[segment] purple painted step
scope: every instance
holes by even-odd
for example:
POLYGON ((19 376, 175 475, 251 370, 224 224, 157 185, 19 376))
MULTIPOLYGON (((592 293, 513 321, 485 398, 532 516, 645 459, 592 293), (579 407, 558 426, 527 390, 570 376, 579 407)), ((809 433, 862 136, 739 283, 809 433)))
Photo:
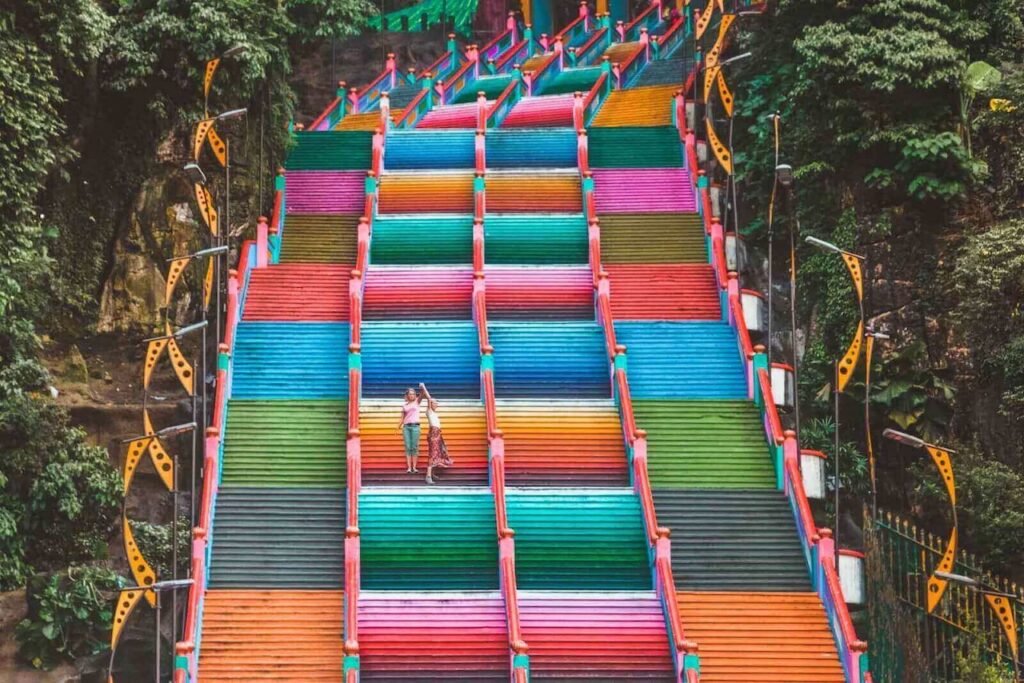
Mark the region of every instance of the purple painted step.
POLYGON ((365 171, 289 171, 286 175, 286 212, 291 213, 313 214, 320 213, 351 214, 358 215, 363 211, 365 195, 364 190, 365 171))
POLYGON ((664 168, 660 169, 593 169, 597 210, 599 214, 647 212, 652 213, 685 212, 696 212, 696 204, 694 196, 685 168, 664 168))

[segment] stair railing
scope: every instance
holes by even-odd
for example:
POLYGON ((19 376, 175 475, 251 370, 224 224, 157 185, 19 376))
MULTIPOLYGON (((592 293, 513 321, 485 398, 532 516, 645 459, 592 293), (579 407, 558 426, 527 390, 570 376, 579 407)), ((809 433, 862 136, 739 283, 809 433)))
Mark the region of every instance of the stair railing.
POLYGON ((393 127, 397 129, 407 129, 412 128, 433 108, 435 97, 434 90, 432 84, 428 82, 424 89, 417 94, 409 104, 404 108, 402 116, 393 122, 393 127))
POLYGON ((481 57, 485 62, 489 60, 496 60, 500 55, 519 42, 518 33, 518 25, 516 21, 514 12, 509 12, 506 21, 506 26, 505 30, 483 46, 480 50, 481 57))
POLYGON ((600 108, 612 91, 612 81, 611 66, 607 58, 603 58, 601 66, 603 72, 588 92, 582 99, 579 120, 575 122, 578 130, 590 124, 600 108))
POLYGON ((462 92, 465 87, 479 76, 479 52, 476 45, 468 45, 466 55, 467 61, 447 79, 438 80, 435 87, 438 98, 438 104, 444 105, 449 103, 462 92))
POLYGON ((456 42, 456 35, 450 32, 447 37, 447 52, 442 55, 436 60, 420 72, 420 78, 430 75, 435 78, 444 78, 450 73, 458 69, 463 64, 463 55, 456 42))
POLYGON ((339 81, 335 97, 332 101, 314 121, 309 126, 309 131, 318 131, 331 130, 350 111, 350 104, 348 98, 348 90, 346 81, 339 81))
POLYGON ((662 16, 662 0, 651 0, 650 5, 642 12, 633 19, 630 23, 625 25, 623 42, 631 42, 640 39, 641 33, 646 30, 651 30, 661 25, 663 21, 662 16))
POLYGON ((523 96, 525 90, 521 73, 517 68, 513 80, 490 106, 485 119, 485 128, 498 128, 504 120, 523 96))
POLYGON ((398 78, 395 53, 387 53, 384 70, 375 79, 365 86, 355 99, 353 111, 358 112, 368 111, 379 99, 382 94, 396 87, 398 78))
POLYGON ((544 84, 558 75, 561 71, 561 43, 557 42, 554 49, 536 69, 524 73, 524 83, 525 81, 528 96, 534 96, 542 93, 544 84))
POLYGON ((279 262, 280 256, 281 242, 283 238, 285 207, 285 198, 286 180, 284 168, 279 168, 274 181, 274 196, 270 227, 270 235, 268 239, 269 258, 271 263, 275 264, 279 262))
POLYGON ((652 41, 654 44, 654 58, 662 60, 668 59, 685 43, 689 36, 689 31, 687 30, 690 25, 686 18, 680 17, 670 25, 662 35, 654 37, 652 41))
POLYGON ((847 680, 856 683, 870 679, 865 643, 858 639, 839 582, 831 531, 827 529, 816 529, 803 485, 799 462, 799 446, 795 432, 783 430, 774 399, 766 354, 763 347, 752 345, 742 309, 738 276, 735 272, 727 272, 721 225, 712 214, 707 177, 697 166, 696 137, 692 130, 684 130, 685 110, 682 93, 677 93, 674 117, 686 150, 691 182, 699 198, 698 207, 703 219, 708 240, 709 254, 722 295, 723 315, 736 330, 739 348, 747 370, 749 395, 760 409, 767 442, 776 472, 777 481, 790 503, 814 588, 825 608, 847 680))
POLYGON ((622 63, 614 66, 613 71, 615 77, 616 89, 621 89, 628 86, 632 81, 650 61, 650 44, 647 29, 643 27, 640 32, 639 45, 622 63))
POLYGON ((209 572, 212 549, 212 533, 223 462, 223 438, 227 415, 227 403, 232 390, 234 341, 244 305, 251 270, 256 264, 254 240, 245 240, 240 247, 239 270, 229 269, 224 341, 218 345, 216 384, 213 399, 213 413, 211 425, 204 431, 203 474, 197 525, 192 531, 192 549, 191 572, 193 583, 189 588, 181 640, 175 644, 174 683, 191 683, 197 680, 205 598, 209 583, 209 572))
POLYGON ((554 40, 560 40, 566 47, 575 45, 578 40, 592 29, 594 23, 590 16, 589 9, 585 0, 579 2, 579 15, 554 36, 554 40))
POLYGON ((576 54, 577 65, 582 66, 586 65, 596 56, 609 46, 611 45, 611 40, 612 32, 610 28, 603 26, 593 33, 584 44, 577 49, 576 54))

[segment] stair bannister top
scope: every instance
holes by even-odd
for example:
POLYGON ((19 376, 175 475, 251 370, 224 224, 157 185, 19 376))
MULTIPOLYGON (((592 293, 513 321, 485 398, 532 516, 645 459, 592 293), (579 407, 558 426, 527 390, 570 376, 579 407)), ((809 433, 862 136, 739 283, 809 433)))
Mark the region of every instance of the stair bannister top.
POLYGON ((494 128, 498 127, 507 115, 514 107, 522 97, 523 87, 521 74, 517 71, 514 78, 498 97, 491 104, 487 112, 485 123, 487 128, 494 128))
POLYGON ((578 65, 585 65, 592 56, 590 52, 606 42, 610 43, 611 30, 606 27, 602 27, 594 32, 583 45, 579 47, 576 54, 578 65))
POLYGON ((639 39, 641 30, 653 28, 662 22, 662 0, 651 0, 651 4, 628 24, 624 28, 624 38, 623 42, 628 42, 639 39))
POLYGON ((685 18, 678 17, 661 36, 654 37, 653 40, 657 45, 658 51, 657 55, 659 59, 668 59, 681 44, 685 41, 689 34, 686 29, 689 24, 685 18))
POLYGON ((585 0, 579 2, 579 15, 554 36, 555 40, 561 39, 566 46, 573 45, 575 40, 581 35, 589 32, 593 23, 589 15, 589 9, 585 0))
POLYGON ((394 53, 387 53, 384 70, 372 81, 364 87, 358 97, 358 101, 355 110, 361 112, 367 110, 380 98, 381 94, 395 87, 397 83, 397 67, 394 53))
POLYGON ((401 129, 413 127, 432 107, 432 97, 433 89, 432 85, 428 85, 416 95, 410 103, 405 107, 401 116, 392 124, 394 128, 401 129))
POLYGON ((447 51, 436 60, 420 72, 421 78, 429 74, 442 79, 445 75, 458 68, 461 62, 460 57, 463 55, 457 46, 455 33, 448 33, 447 51))
POLYGON ((506 26, 505 30, 483 46, 480 50, 480 55, 483 60, 495 59, 509 48, 519 42, 518 33, 518 25, 515 18, 515 13, 510 11, 506 19, 506 26))

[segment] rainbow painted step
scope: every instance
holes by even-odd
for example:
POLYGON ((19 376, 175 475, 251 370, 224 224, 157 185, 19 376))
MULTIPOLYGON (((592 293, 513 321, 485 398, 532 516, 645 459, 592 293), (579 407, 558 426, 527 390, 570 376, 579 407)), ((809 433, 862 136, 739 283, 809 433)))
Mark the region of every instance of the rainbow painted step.
POLYGON ((593 277, 589 266, 572 267, 487 266, 485 272, 488 320, 541 320, 550 319, 573 320, 593 320, 595 316, 593 300, 593 277))
POLYGON ((397 591, 476 590, 498 590, 498 561, 493 496, 488 489, 465 489, 435 488, 419 490, 365 487, 360 494, 361 564, 361 585, 366 590, 397 591))
POLYGON ((494 348, 495 386, 497 398, 608 398, 611 394, 604 337, 601 329, 595 322, 488 322, 490 340, 494 348))
POLYGON ((363 591, 360 596, 358 610, 360 645, 360 678, 365 681, 506 681, 509 676, 508 634, 504 602, 499 592, 420 592, 403 594, 363 591))
POLYGON ((311 681, 342 683, 342 649, 337 644, 342 641, 342 609, 344 597, 341 590, 227 590, 210 589, 205 595, 199 668, 200 681, 219 683, 242 683, 250 681, 273 681, 277 683, 307 683, 311 681))
POLYGON ((506 495, 509 523, 516 532, 516 571, 518 585, 525 590, 643 590, 651 588, 651 576, 648 564, 648 552, 639 500, 631 489, 509 489, 506 495))
POLYGON ((348 396, 347 350, 349 339, 349 325, 345 323, 309 322, 244 322, 238 323, 234 349, 232 388, 232 398, 323 399, 342 399, 348 396))
POLYGON ((706 241, 702 218, 696 213, 615 213, 602 215, 600 219, 602 263, 606 266, 616 264, 707 264, 708 260, 706 241))
POLYGON ((273 265, 251 271, 243 313, 242 321, 318 321, 347 322, 349 318, 349 289, 350 268, 340 265, 305 264, 273 265))
POLYGON ((371 263, 375 265, 451 265, 472 263, 472 241, 473 219, 471 214, 446 214, 417 213, 404 215, 382 215, 375 218, 371 243, 371 263))
POLYGON ((342 264, 350 266, 355 263, 359 214, 293 214, 286 215, 285 226, 281 243, 280 264, 342 264))
POLYGON ((347 402, 343 400, 244 400, 232 399, 228 403, 221 481, 223 487, 248 486, 317 487, 344 488, 346 483, 346 442, 344 426, 347 420, 347 402))
POLYGON ((474 176, 472 172, 455 171, 439 172, 415 171, 401 171, 399 172, 385 172, 380 179, 378 199, 378 210, 380 214, 403 214, 423 212, 430 213, 451 213, 472 214, 474 207, 474 176))
POLYGON ((569 127, 573 125, 574 94, 570 93, 546 96, 528 96, 521 99, 504 120, 501 125, 506 128, 532 128, 555 127, 569 127))
POLYGON ((615 320, 623 321, 638 320, 719 320, 722 314, 718 287, 712 267, 706 264, 640 264, 618 265, 609 264, 604 267, 609 276, 612 314, 615 320))
POLYGON ((567 265, 588 263, 588 233, 586 221, 582 214, 564 215, 529 215, 504 214, 486 216, 484 223, 485 241, 485 259, 487 264, 518 265, 567 265))
POLYGON ((573 214, 582 213, 582 190, 580 177, 577 169, 525 170, 509 170, 491 171, 486 177, 486 209, 488 214, 517 213, 540 213, 573 214))
POLYGON ((588 161, 593 168, 677 168, 685 166, 682 146, 678 130, 672 126, 656 127, 644 126, 607 128, 595 127, 588 132, 588 161))
POLYGON ((438 267, 373 266, 368 269, 365 282, 363 320, 472 320, 472 308, 473 272, 470 266, 438 267))
POLYGON ((383 164, 386 170, 461 169, 471 169, 475 167, 475 130, 394 130, 388 131, 385 141, 383 164))
POLYGON ((320 170, 316 171, 293 170, 286 173, 285 181, 286 187, 285 204, 286 214, 335 214, 360 215, 364 209, 366 172, 361 170, 333 171, 320 170))
POLYGON ((673 125, 674 94, 682 88, 675 84, 669 84, 612 91, 591 124, 592 128, 632 126, 664 127, 673 125))
MULTIPOLYGON (((295 144, 287 156, 284 165, 287 171, 306 170, 363 170, 371 168, 372 158, 372 131, 318 131, 316 132, 293 132, 295 144)), ((293 191, 290 186, 287 191, 293 191)))
POLYGON ((526 487, 544 487, 587 486, 624 487, 629 485, 626 457, 617 407, 610 401, 552 401, 502 400, 497 402, 497 417, 504 434, 506 480, 509 486, 526 487))
POLYGON ((621 592, 612 591, 563 593, 543 591, 519 590, 519 602, 523 635, 530 648, 530 681, 583 680, 611 683, 634 680, 669 682, 676 680, 660 602, 653 591, 621 592))
MULTIPOLYGON (((402 411, 402 400, 366 399, 360 403, 360 422, 362 473, 363 486, 417 487, 426 486, 424 474, 407 475, 402 436, 395 430, 402 411)), ((451 401, 443 400, 440 407, 444 437, 453 463, 453 468, 435 471, 435 480, 442 486, 486 486, 488 482, 488 446, 485 411, 481 402, 451 401)), ((421 433, 419 466, 422 472, 426 469, 428 451, 428 429, 424 424, 421 433)))
POLYGON ((743 400, 664 400, 634 399, 633 406, 638 426, 647 431, 649 476, 652 487, 668 489, 695 488, 751 489, 772 489, 776 485, 759 412, 752 402, 743 400))
POLYGON ((275 487, 221 487, 218 496, 211 556, 209 584, 211 588, 341 588, 344 575, 344 534, 346 514, 344 489, 275 487))
POLYGON ((479 345, 477 329, 472 321, 432 322, 395 322, 367 321, 362 326, 362 348, 363 396, 371 398, 394 398, 402 396, 406 388, 415 387, 421 382, 426 383, 433 394, 439 399, 462 398, 480 398, 479 363, 479 345))
POLYGON ((576 133, 571 128, 499 129, 487 130, 486 139, 486 161, 489 169, 514 168, 576 168, 578 161, 578 142, 576 133))
POLYGON ((746 397, 746 381, 742 364, 738 354, 734 332, 726 322, 616 322, 615 327, 617 341, 627 346, 628 372, 632 396, 637 399, 650 398, 681 398, 740 399, 746 397))
POLYGON ((598 214, 602 217, 606 214, 647 212, 654 213, 695 213, 696 203, 687 172, 682 168, 595 168, 592 172, 595 185, 595 201, 598 214))

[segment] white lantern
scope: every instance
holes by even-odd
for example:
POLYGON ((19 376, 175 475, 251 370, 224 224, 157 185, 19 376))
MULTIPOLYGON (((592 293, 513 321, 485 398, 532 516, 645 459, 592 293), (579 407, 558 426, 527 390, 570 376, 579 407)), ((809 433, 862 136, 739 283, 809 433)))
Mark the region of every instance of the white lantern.
POLYGON ((838 572, 844 598, 847 604, 851 606, 863 606, 866 600, 865 589, 864 564, 864 553, 848 549, 839 549, 837 553, 838 572))
POLYGON ((784 411, 792 411, 795 405, 795 392, 794 371, 792 367, 786 364, 780 363, 772 363, 770 375, 771 379, 773 398, 775 403, 778 408, 784 411))
POLYGON ((738 273, 743 272, 746 267, 747 261, 746 245, 743 239, 735 233, 725 233, 725 250, 727 271, 737 272, 738 273))
POLYGON ((805 493, 809 499, 824 499, 826 495, 826 456, 823 452, 814 450, 800 450, 800 461, 802 477, 805 493))
POLYGON ((744 317, 744 321, 748 330, 753 333, 765 333, 767 329, 767 311, 764 296, 758 292, 744 289, 740 291, 740 296, 744 317))

